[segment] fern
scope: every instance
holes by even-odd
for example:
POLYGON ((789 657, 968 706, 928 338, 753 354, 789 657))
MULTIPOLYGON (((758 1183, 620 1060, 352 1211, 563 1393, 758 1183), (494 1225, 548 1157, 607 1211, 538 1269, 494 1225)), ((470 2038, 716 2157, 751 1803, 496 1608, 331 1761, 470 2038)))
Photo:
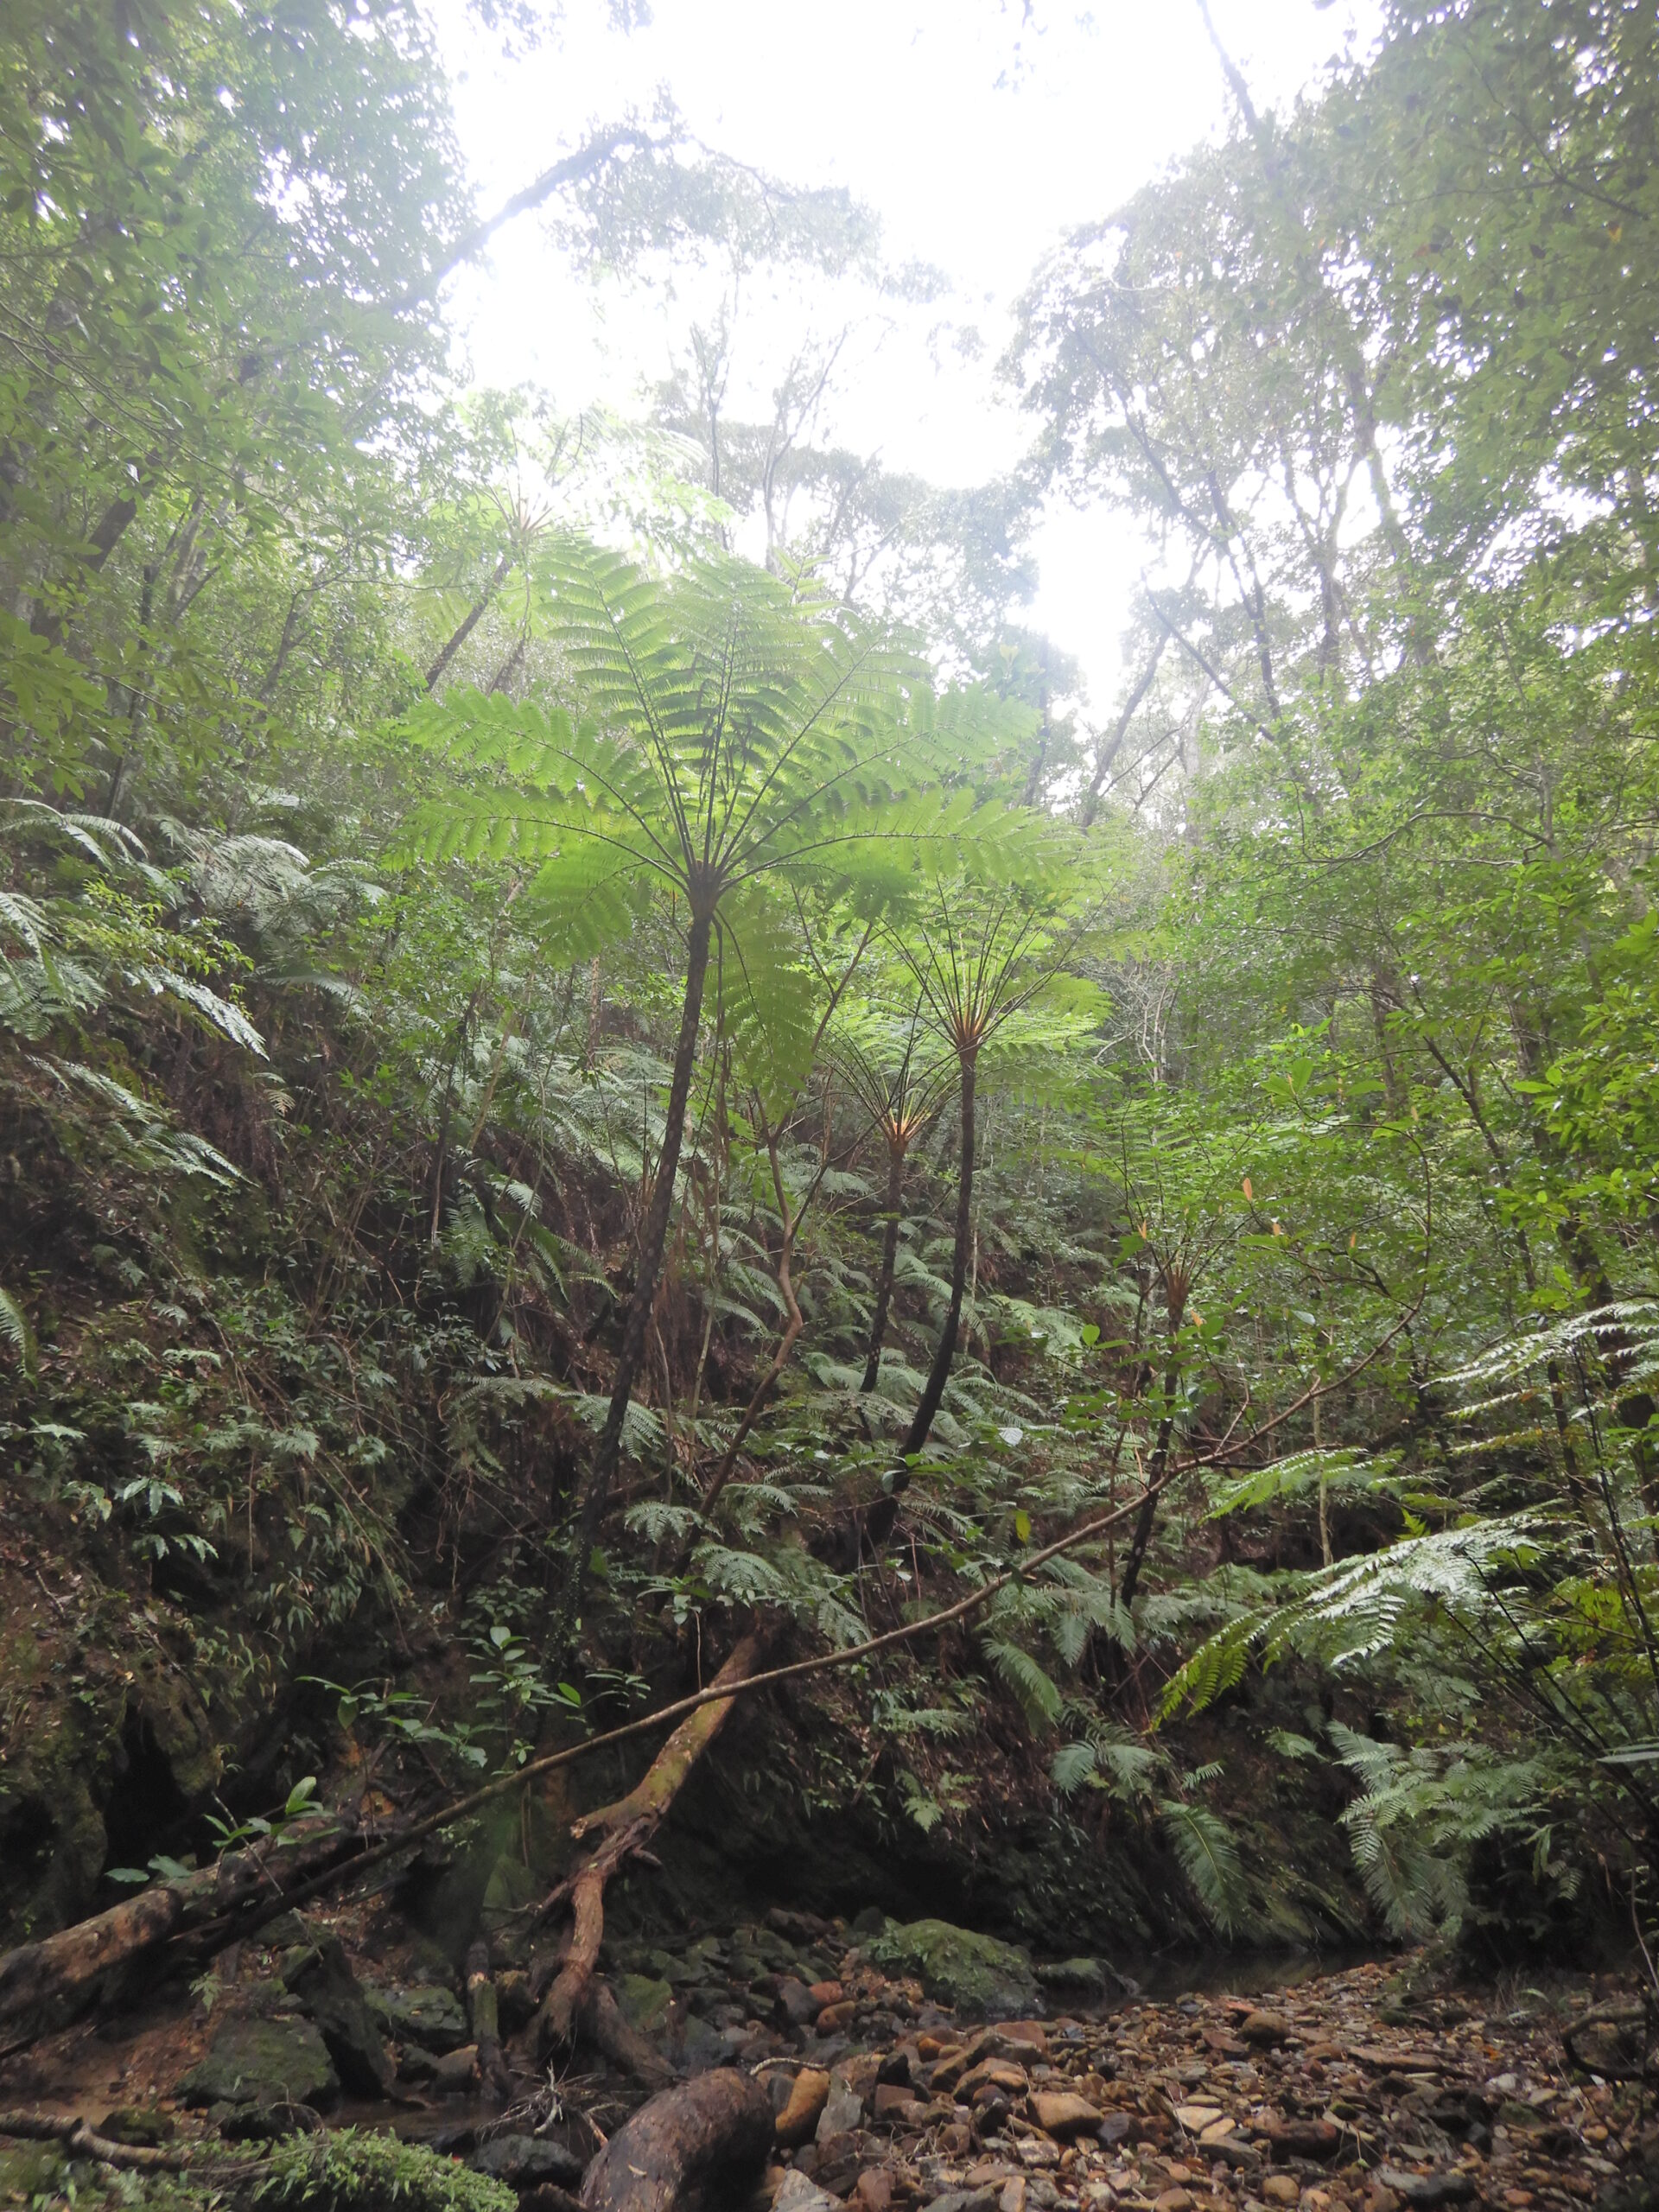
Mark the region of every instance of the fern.
POLYGON ((1059 1719, 1065 1701, 1057 1685, 1035 1660, 1020 1646, 1005 1639, 986 1638, 983 1646, 999 1675, 1015 1695, 1033 1727, 1051 1727, 1059 1719))
POLYGON ((35 1363, 35 1343, 29 1324, 22 1306, 10 1293, 0 1288, 0 1334, 17 1355, 26 1374, 33 1374, 35 1363))
POLYGON ((1222 1935, 1231 1935, 1241 1924, 1247 1909, 1246 1885, 1236 1841, 1225 1821, 1208 1808, 1167 1798, 1159 1802, 1160 1820, 1173 1843, 1184 1873, 1201 1909, 1222 1935))

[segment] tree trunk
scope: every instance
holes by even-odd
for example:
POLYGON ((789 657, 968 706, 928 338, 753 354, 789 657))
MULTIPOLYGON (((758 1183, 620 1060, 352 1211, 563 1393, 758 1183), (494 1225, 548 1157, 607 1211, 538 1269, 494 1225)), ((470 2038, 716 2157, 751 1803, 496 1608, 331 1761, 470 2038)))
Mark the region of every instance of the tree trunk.
POLYGON ((662 1150, 640 1241, 638 1266, 607 1414, 583 1497, 570 1568, 569 1614, 575 1617, 618 1461, 626 1414, 643 1357, 666 1239, 694 1065, 712 933, 712 913, 694 912, 688 940, 687 971, 662 1150))
POLYGON ((1167 1465, 1176 1419, 1175 1395, 1179 1382, 1179 1363, 1175 1349, 1189 1289, 1184 1272, 1173 1266, 1166 1278, 1169 1352, 1163 1380, 1164 1407, 1147 1472, 1147 1493, 1139 1513, 1127 1556, 1119 1599, 1126 1611, 1133 1603, 1154 1529, 1160 1488, 1167 1465))
MULTIPOLYGON (((572 1834, 578 1842, 596 1833, 601 1840, 547 1903, 568 1897, 574 1922, 570 1948, 537 2017, 537 2044, 543 2052, 570 2043, 592 1998, 594 1974, 604 1931, 603 1891, 612 1872, 650 1842, 696 1761, 720 1731, 731 1710, 729 1700, 709 1702, 687 1716, 673 1732, 638 1785, 622 1799, 582 1817, 573 1825, 572 1834)), ((765 1637, 757 1630, 742 1638, 715 1677, 715 1688, 741 1683, 753 1671, 765 1649, 765 1637)))
POLYGON ((961 1132, 958 1194, 950 1302, 932 1364, 920 1402, 899 1450, 903 1457, 918 1452, 925 1445, 948 1381, 958 1331, 964 1290, 972 1247, 972 1202, 976 1141, 975 1109, 976 1051, 961 1054, 961 1132))
POLYGON ((617 2132, 588 2169, 580 2196, 585 2212, 692 2212, 692 2207, 737 2206, 745 2202, 762 2176, 774 2138, 771 2099, 761 2082, 726 2067, 656 2095, 617 2132))
POLYGON ((480 1937, 469 1947, 466 1961, 466 1991, 469 2023, 476 2050, 479 2075, 486 2094, 504 2105, 512 2094, 512 2079, 503 2051, 499 2031, 498 1995, 491 1966, 487 1943, 480 1937))
POLYGON ((903 1180, 906 1161, 906 1147, 890 1138, 887 1204, 887 1219, 865 1369, 860 1388, 867 1393, 875 1389, 889 1312, 899 1230, 903 1180))
POLYGON ((423 690, 430 694, 472 632, 515 563, 512 551, 503 551, 484 589, 441 650, 425 674, 423 690))
POLYGON ((791 1215, 779 1162, 778 1134, 772 1130, 766 1139, 775 1196, 783 1227, 783 1237, 777 1268, 777 1280, 785 1313, 785 1327, 771 1362, 754 1390, 721 1462, 703 1491, 700 1510, 705 1516, 711 1511, 736 1467, 739 1453, 759 1417, 766 1397, 782 1373, 805 1325, 793 1284, 791 1268, 793 1248, 810 1193, 798 1214, 791 1215))

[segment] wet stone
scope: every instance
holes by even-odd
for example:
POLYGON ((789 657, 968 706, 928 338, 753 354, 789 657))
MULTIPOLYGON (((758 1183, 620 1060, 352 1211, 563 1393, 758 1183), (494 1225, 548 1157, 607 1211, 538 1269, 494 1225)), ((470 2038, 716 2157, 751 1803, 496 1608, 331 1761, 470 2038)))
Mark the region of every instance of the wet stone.
POLYGON ((340 2079, 321 2036, 313 2023, 304 2019, 241 2018, 227 2020, 213 2037, 206 2055, 178 2082, 180 2101, 190 2106, 270 2104, 287 2101, 323 2107, 331 2104, 340 2096, 340 2079))

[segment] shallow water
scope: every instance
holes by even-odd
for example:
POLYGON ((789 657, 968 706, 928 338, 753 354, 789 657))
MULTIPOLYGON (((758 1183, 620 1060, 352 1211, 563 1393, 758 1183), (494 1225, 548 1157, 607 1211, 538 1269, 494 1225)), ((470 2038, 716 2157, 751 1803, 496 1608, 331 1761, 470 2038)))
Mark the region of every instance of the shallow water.
POLYGON ((1045 1997, 1055 2012, 1096 2018, 1139 1997, 1162 2002, 1189 1995, 1256 1996, 1290 1988, 1377 1960, 1395 1958, 1396 1953, 1357 1946, 1319 1953, 1304 1949, 1234 1954, 1210 1950, 1173 1952, 1112 1962, 1116 1974, 1137 1986, 1134 1991, 1116 1989, 1103 2001, 1078 2002, 1064 1989, 1046 1990, 1045 1997))

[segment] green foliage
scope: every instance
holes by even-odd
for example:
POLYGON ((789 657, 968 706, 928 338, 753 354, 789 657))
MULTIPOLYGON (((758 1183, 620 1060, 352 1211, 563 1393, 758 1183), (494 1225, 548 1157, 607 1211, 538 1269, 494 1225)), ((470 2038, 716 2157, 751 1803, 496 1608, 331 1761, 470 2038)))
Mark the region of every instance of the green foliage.
POLYGON ((505 2184, 419 2145, 355 2127, 287 2138, 274 2145, 257 2191, 257 2202, 268 2205, 316 2207, 319 2212, 512 2212, 514 2195, 505 2184))

